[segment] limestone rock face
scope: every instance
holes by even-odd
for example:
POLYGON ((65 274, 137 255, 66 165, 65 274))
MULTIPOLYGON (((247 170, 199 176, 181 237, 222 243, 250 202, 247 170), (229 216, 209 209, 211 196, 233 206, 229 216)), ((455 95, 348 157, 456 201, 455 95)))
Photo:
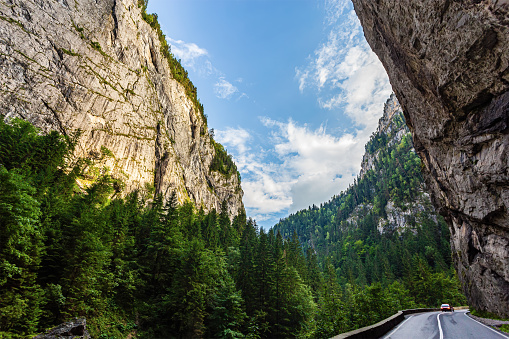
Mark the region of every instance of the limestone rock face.
POLYGON ((204 119, 193 103, 186 95, 185 88, 174 79, 166 59, 161 55, 158 34, 143 20, 136 0, 8 0, 0 2, 0 115, 6 118, 20 117, 30 121, 43 130, 57 130, 65 134, 82 131, 76 153, 82 157, 97 157, 105 147, 113 153, 100 164, 108 167, 113 175, 126 182, 125 192, 153 185, 156 191, 168 196, 175 191, 180 202, 190 199, 207 210, 220 208, 222 201, 227 200, 230 215, 234 215, 243 207, 240 183, 236 175, 226 176, 209 170, 215 151, 204 119))
POLYGON ((353 0, 355 9, 361 21, 367 40, 387 70, 391 83, 404 112, 407 123, 412 133, 415 147, 425 166, 425 176, 433 201, 450 225, 452 251, 458 274, 471 306, 509 317, 509 162, 509 0, 420 0, 353 0))

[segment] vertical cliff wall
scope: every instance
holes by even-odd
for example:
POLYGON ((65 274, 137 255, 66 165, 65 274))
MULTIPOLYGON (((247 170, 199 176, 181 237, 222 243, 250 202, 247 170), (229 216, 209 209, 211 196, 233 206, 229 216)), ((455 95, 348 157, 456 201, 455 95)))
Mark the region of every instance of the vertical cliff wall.
POLYGON ((421 1, 403 0, 353 0, 355 9, 361 21, 367 40, 386 68, 393 88, 403 108, 406 120, 412 133, 416 150, 424 163, 426 180, 434 202, 450 225, 452 254, 465 292, 471 306, 509 317, 509 135, 509 0, 425 0, 421 1))
POLYGON ((159 36, 142 18, 137 0, 6 0, 0 2, 0 115, 6 118, 20 117, 30 121, 43 130, 57 130, 67 135, 79 129, 81 133, 77 150, 77 156, 94 158, 101 154, 101 146, 112 152, 100 165, 109 167, 113 175, 125 180, 126 192, 149 185, 167 196, 174 190, 180 202, 190 199, 199 207, 220 209, 222 201, 226 200, 231 216, 242 207, 242 192, 237 174, 227 175, 209 169, 215 153, 204 117, 188 97, 183 86, 175 80, 167 61, 161 53, 159 36))

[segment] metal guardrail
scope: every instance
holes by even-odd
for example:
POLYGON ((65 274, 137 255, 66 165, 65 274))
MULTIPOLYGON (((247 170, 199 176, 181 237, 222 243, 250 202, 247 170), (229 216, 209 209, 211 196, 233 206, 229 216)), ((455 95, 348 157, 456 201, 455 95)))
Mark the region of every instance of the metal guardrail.
POLYGON ((431 308, 423 308, 419 309, 412 309, 399 311, 395 314, 390 317, 383 320, 375 324, 355 330, 337 335, 330 339, 369 339, 378 338, 382 336, 397 325, 404 320, 405 315, 424 312, 429 312, 438 311, 441 309, 431 308))

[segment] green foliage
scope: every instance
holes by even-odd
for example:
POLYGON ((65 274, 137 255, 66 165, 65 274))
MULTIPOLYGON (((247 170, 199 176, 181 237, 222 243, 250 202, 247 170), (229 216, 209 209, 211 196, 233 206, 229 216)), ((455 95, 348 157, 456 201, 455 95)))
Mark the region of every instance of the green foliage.
POLYGON ((509 324, 505 324, 501 325, 498 329, 501 331, 509 333, 509 324))
POLYGON ((501 318, 493 313, 481 310, 474 309, 470 309, 470 313, 475 316, 477 316, 483 318, 493 319, 498 320, 509 321, 509 318, 501 318))
MULTIPOLYGON (((230 221, 226 201, 219 211, 204 212, 188 202, 178 207, 174 193, 167 202, 160 196, 154 197, 150 187, 121 198, 118 193, 122 185, 106 171, 94 169, 93 161, 80 161, 72 158, 74 141, 55 132, 42 134, 26 121, 14 120, 9 124, 0 121, 0 301, 0 336, 8 338, 28 336, 76 316, 85 316, 92 335, 97 338, 162 338, 198 337, 217 338, 325 338, 381 320, 400 309, 421 306, 438 306, 442 301, 456 305, 465 303, 452 269, 447 225, 426 210, 418 218, 420 224, 402 233, 378 233, 377 223, 388 201, 400 197, 402 207, 407 198, 418 195, 415 168, 418 164, 413 155, 407 156, 412 144, 408 138, 384 151, 379 151, 379 162, 400 174, 394 180, 390 171, 369 172, 346 192, 320 207, 315 206, 297 213, 266 233, 241 211, 230 221), (93 175, 94 183, 84 192, 76 186, 75 179, 93 175), (348 219, 355 209, 359 218, 354 228, 348 219), (370 203, 374 208, 361 208, 370 203)), ((214 170, 230 176, 237 170, 224 149, 216 144, 219 151, 214 170)), ((114 156, 107 148, 102 147, 97 159, 114 156)))
POLYGON ((246 315, 244 311, 244 300, 243 300, 240 292, 236 290, 234 282, 229 274, 224 274, 224 280, 209 305, 210 309, 206 324, 207 330, 206 337, 211 338, 244 338, 242 330, 246 315))
POLYGON ((113 152, 104 146, 101 146, 100 149, 101 153, 103 156, 104 157, 109 157, 114 158, 114 156, 113 152))
MULTIPOLYGON (((36 279, 44 251, 44 227, 43 218, 50 191, 49 186, 59 187, 62 183, 64 175, 61 169, 73 147, 73 143, 55 132, 42 136, 30 123, 20 120, 13 120, 10 125, 1 120, 0 125, 0 301, 0 330, 26 335, 33 333, 37 328, 39 318, 43 312, 42 308, 45 303, 43 289, 36 279)), ((72 170, 67 176, 73 176, 72 170)))
MULTIPOLYGON (((170 338, 193 337, 221 338, 268 337, 275 335, 281 338, 310 337, 314 334, 316 306, 311 288, 307 286, 307 265, 296 236, 288 243, 279 235, 260 233, 253 220, 247 220, 243 209, 231 222, 225 201, 218 214, 214 209, 207 214, 190 203, 177 206, 175 193, 166 201, 145 191, 135 192, 121 199, 117 193, 118 182, 105 171, 94 173, 94 183, 84 192, 75 186, 75 179, 90 173, 94 161, 75 161, 72 157, 74 143, 56 133, 42 134, 25 121, 15 120, 8 124, 0 122, 0 301, 0 337, 26 337, 74 317, 86 317, 89 330, 94 338, 123 338, 135 335, 139 338, 170 338)), ((96 159, 114 155, 103 146, 96 159)))
POLYGON ((90 43, 92 47, 92 48, 101 53, 102 51, 102 49, 99 43, 100 42, 91 41, 91 43, 90 43))
POLYGON ((33 196, 36 190, 27 183, 25 177, 14 170, 9 171, 4 167, 0 165, 0 301, 0 329, 25 334, 33 333, 36 329, 38 317, 41 311, 39 306, 40 302, 41 288, 36 282, 36 271, 40 261, 42 236, 39 228, 40 204, 33 196))
POLYGON ((216 171, 228 177, 235 173, 239 176, 238 171, 236 165, 233 160, 231 155, 229 155, 222 145, 218 143, 211 139, 212 145, 214 146, 215 154, 212 161, 210 165, 210 171, 216 171))
POLYGON ((66 54, 72 56, 78 56, 79 54, 71 50, 68 50, 64 48, 61 48, 61 51, 66 54))

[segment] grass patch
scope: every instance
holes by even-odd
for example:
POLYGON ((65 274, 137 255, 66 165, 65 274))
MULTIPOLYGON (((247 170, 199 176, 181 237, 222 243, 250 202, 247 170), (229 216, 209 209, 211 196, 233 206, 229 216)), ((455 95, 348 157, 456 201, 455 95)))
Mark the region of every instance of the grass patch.
POLYGON ((500 325, 499 330, 500 330, 504 332, 508 332, 509 334, 509 324, 505 324, 501 326, 500 325))
POLYGON ((97 51, 102 55, 105 57, 110 58, 110 56, 103 51, 99 43, 100 42, 92 41, 91 42, 91 47, 97 51))
POLYGON ((66 54, 72 56, 79 56, 79 54, 71 50, 68 50, 64 48, 61 48, 61 51, 66 54))
POLYGON ((106 146, 101 146, 100 150, 103 157, 115 158, 115 157, 112 151, 105 147, 106 146))
POLYGON ((2 16, 0 16, 0 19, 15 25, 19 26, 21 29, 27 33, 31 34, 31 32, 30 32, 26 29, 22 23, 14 19, 2 16))
POLYGON ((99 52, 103 52, 101 47, 99 43, 99 42, 92 41, 91 44, 92 48, 99 52))
POLYGON ((85 28, 77 26, 74 22, 72 22, 73 26, 77 32, 81 33, 85 30, 83 29, 85 28))
POLYGON ((471 309, 470 313, 475 316, 483 318, 493 319, 496 320, 509 321, 509 318, 502 318, 490 312, 471 309))
POLYGON ((84 28, 82 27, 80 27, 74 23, 74 22, 71 18, 72 25, 77 32, 80 33, 80 37, 81 39, 85 39, 84 33, 82 32, 84 32, 84 28))

